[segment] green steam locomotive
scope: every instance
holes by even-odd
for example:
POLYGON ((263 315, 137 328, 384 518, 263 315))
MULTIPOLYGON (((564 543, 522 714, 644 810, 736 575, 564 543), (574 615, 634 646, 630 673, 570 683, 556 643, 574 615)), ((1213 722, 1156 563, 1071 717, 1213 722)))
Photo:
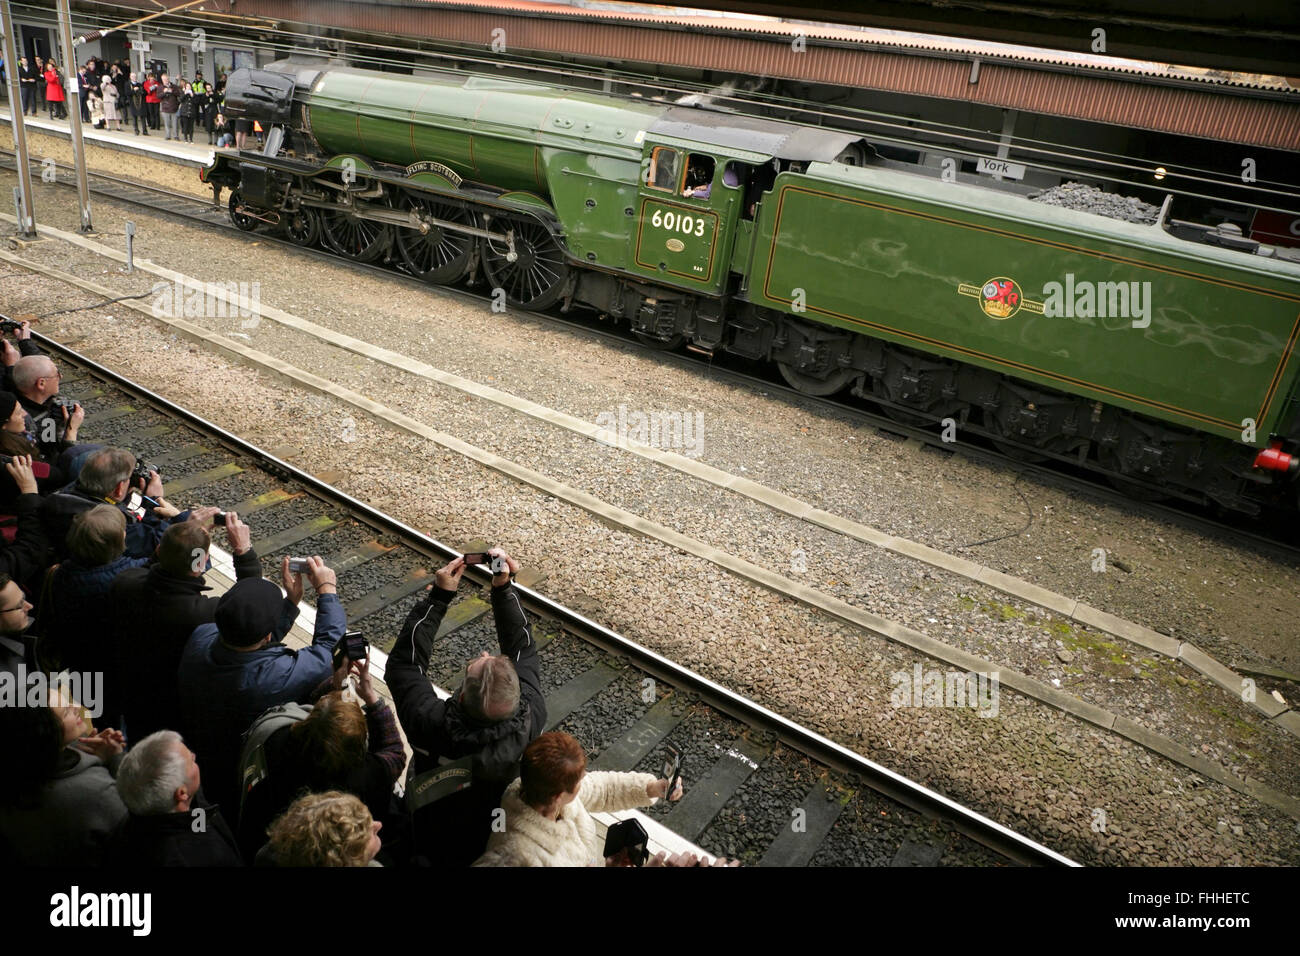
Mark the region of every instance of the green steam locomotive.
POLYGON ((385 259, 432 283, 484 282, 519 309, 583 306, 624 322, 645 342, 773 361, 793 387, 820 396, 851 388, 905 421, 952 422, 990 436, 1018 456, 1063 459, 1100 472, 1136 491, 1207 501, 1250 513, 1267 506, 1295 512, 1300 451, 1300 254, 1247 239, 1234 229, 1173 220, 1168 199, 1156 225, 1141 226, 1046 206, 1001 191, 953 182, 882 159, 859 135, 694 106, 652 102, 488 77, 451 74, 417 76, 283 63, 230 75, 226 92, 227 117, 259 121, 267 135, 263 150, 221 150, 201 177, 216 189, 228 188, 230 217, 241 228, 275 227, 293 241, 365 263, 385 259))

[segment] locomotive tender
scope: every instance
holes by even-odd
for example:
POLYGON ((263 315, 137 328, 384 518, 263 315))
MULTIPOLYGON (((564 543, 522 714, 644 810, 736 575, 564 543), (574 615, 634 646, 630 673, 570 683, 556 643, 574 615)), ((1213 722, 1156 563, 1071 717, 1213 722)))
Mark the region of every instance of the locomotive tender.
POLYGON ((482 280, 519 308, 582 305, 624 322, 644 341, 774 361, 790 384, 812 395, 848 388, 875 397, 894 416, 927 422, 948 418, 987 433, 1018 455, 1066 458, 1106 472, 1122 485, 1257 512, 1263 503, 1295 511, 1300 454, 1300 255, 1247 240, 1232 231, 1173 220, 1168 199, 1157 225, 1141 226, 1038 204, 1006 193, 893 168, 856 134, 703 108, 651 102, 475 75, 416 76, 284 63, 232 73, 225 88, 227 117, 257 119, 268 133, 264 151, 220 151, 201 177, 218 191, 228 187, 231 218, 244 230, 272 224, 300 245, 320 244, 354 261, 389 259, 437 285, 482 280))

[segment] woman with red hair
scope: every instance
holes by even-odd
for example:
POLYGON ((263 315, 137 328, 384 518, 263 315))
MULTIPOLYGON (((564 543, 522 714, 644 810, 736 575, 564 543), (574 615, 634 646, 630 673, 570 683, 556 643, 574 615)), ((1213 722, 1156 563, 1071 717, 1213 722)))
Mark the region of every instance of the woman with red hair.
POLYGON ((507 788, 502 803, 506 831, 492 834, 486 851, 475 866, 567 866, 604 865, 603 846, 592 812, 612 812, 651 805, 661 798, 680 799, 682 792, 680 781, 670 797, 667 793, 670 781, 646 773, 586 772, 586 755, 580 744, 567 733, 551 732, 542 734, 524 750, 520 765, 520 777, 507 788))

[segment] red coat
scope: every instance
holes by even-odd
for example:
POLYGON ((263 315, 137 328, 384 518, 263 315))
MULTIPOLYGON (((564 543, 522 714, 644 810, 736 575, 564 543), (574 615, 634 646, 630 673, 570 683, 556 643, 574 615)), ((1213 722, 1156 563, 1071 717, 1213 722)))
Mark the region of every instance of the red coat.
POLYGON ((159 81, 150 76, 142 84, 146 94, 145 103, 159 103, 159 97, 157 92, 161 85, 159 81))
POLYGON ((44 75, 46 83, 46 98, 48 102, 63 102, 65 99, 64 91, 60 81, 58 75, 54 69, 48 69, 44 75))

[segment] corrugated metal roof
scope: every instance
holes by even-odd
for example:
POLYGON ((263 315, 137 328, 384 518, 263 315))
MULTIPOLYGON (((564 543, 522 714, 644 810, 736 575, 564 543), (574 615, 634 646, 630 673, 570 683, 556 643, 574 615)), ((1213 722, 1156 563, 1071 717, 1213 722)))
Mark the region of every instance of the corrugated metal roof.
POLYGON ((987 59, 994 59, 1148 77, 1155 79, 1291 93, 1300 96, 1300 88, 1281 77, 1194 68, 1141 60, 1100 56, 1090 52, 1056 50, 989 41, 964 40, 892 30, 843 25, 794 22, 767 17, 709 15, 704 10, 697 13, 582 8, 537 0, 394 0, 414 6, 434 6, 447 9, 507 12, 515 15, 606 20, 651 27, 708 29, 739 34, 756 34, 793 39, 800 36, 813 40, 987 59))
MULTIPOLYGON (((988 43, 968 43, 925 37, 928 48, 866 39, 884 33, 740 18, 660 16, 631 12, 592 11, 551 3, 524 3, 514 0, 238 0, 241 15, 356 30, 388 37, 414 36, 448 41, 488 51, 495 29, 504 29, 507 48, 609 61, 630 61, 799 80, 963 101, 1207 139, 1300 151, 1300 92, 1291 88, 1172 75, 1168 66, 1123 60, 1107 68, 1075 63, 1071 55, 988 43), (796 52, 791 43, 773 42, 774 35, 795 37, 800 31, 808 37, 806 52, 796 52), (993 46, 1029 52, 993 60, 976 51, 993 46), (971 83, 971 58, 981 59, 977 82, 971 83)), ((128 0, 130 6, 156 10, 148 0, 128 0)))

